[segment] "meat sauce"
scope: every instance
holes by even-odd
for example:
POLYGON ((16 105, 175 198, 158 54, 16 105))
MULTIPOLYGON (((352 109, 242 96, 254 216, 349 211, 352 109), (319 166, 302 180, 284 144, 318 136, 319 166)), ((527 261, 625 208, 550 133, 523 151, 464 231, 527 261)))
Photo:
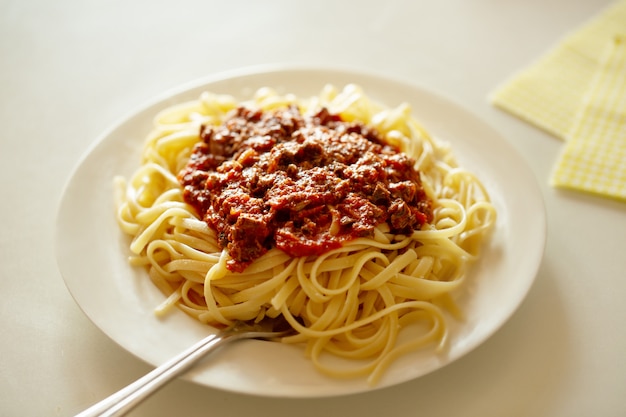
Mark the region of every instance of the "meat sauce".
POLYGON ((265 112, 242 107, 235 109, 220 126, 203 126, 200 130, 200 140, 194 149, 187 165, 178 175, 186 202, 193 206, 204 221, 217 232, 219 245, 229 253, 228 269, 240 273, 252 262, 275 246, 293 257, 319 255, 338 247, 344 242, 360 237, 372 236, 377 225, 386 222, 393 234, 409 234, 432 220, 432 203, 426 196, 412 158, 386 143, 376 131, 360 123, 347 122, 323 109, 313 116, 302 116, 296 106, 265 112))

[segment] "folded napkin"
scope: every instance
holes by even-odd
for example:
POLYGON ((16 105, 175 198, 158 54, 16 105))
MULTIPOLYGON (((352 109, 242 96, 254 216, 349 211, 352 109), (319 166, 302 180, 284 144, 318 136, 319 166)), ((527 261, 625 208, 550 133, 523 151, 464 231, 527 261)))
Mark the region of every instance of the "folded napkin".
POLYGON ((626 200, 626 0, 621 0, 604 11, 576 32, 568 36, 531 67, 516 75, 490 97, 493 104, 533 124, 566 141, 563 152, 556 164, 550 181, 553 186, 575 189, 626 200))
POLYGON ((626 200, 626 37, 617 37, 609 47, 605 59, 596 73, 584 98, 579 112, 575 119, 564 149, 555 167, 551 181, 552 185, 581 190, 626 200))

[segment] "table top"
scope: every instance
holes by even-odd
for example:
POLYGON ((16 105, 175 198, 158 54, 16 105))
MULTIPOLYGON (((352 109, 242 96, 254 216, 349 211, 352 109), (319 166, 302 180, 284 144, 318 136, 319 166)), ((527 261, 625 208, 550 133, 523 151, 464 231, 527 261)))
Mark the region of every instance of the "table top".
POLYGON ((539 184, 546 208, 548 233, 544 258, 528 296, 508 322, 481 346, 452 364, 416 380, 367 393, 321 399, 289 399, 256 397, 212 389, 178 379, 130 413, 134 416, 267 415, 455 416, 614 416, 626 414, 623 390, 626 385, 626 334, 623 330, 626 261, 623 255, 626 203, 551 188, 547 181, 563 142, 491 106, 486 97, 497 87, 611 2, 600 0, 511 1, 497 2, 493 0, 293 2, 284 0, 223 2, 194 0, 166 1, 76 1, 6 0, 0 3, 0 118, 3 124, 0 146, 3 197, 0 206, 4 225, 0 240, 0 286, 3 336, 0 341, 0 414, 8 416, 71 416, 152 369, 119 346, 89 321, 72 298, 56 265, 54 244, 56 216, 63 189, 79 159, 102 132, 130 112, 162 92, 195 79, 257 65, 325 66, 365 70, 425 86, 455 101, 495 128, 524 159, 539 184))

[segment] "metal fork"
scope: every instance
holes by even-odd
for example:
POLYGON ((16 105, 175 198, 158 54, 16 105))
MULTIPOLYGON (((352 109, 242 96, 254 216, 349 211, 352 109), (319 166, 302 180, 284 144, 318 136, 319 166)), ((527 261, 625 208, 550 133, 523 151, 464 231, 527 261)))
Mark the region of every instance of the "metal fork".
POLYGON ((265 340, 276 339, 290 334, 291 330, 281 331, 267 331, 257 325, 253 327, 244 323, 235 325, 228 329, 208 336, 174 357, 139 379, 76 415, 76 417, 110 417, 124 415, 171 380, 185 372, 196 362, 207 354, 226 344, 237 340, 248 339, 260 339, 265 340))

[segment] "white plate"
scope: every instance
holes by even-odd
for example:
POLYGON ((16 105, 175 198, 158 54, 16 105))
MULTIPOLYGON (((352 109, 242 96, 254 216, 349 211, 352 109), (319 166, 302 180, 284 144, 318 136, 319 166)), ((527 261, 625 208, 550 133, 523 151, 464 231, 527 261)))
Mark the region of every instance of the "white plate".
POLYGON ((393 385, 422 376, 456 360, 482 343, 507 321, 526 295, 533 281, 542 257, 545 240, 545 214, 540 192, 530 171, 506 141, 482 122, 455 104, 418 86, 358 72, 304 68, 279 68, 227 74, 198 82, 167 94, 132 115, 103 135, 81 161, 68 184, 59 211, 56 237, 58 264, 68 288, 87 316, 106 334, 129 352, 153 365, 159 364, 207 334, 209 330, 178 310, 164 319, 155 318, 153 311, 163 297, 147 278, 145 271, 127 265, 128 241, 118 228, 114 215, 112 177, 119 174, 129 176, 139 165, 139 152, 156 112, 174 103, 197 98, 204 89, 246 99, 259 87, 270 86, 282 93, 291 92, 301 96, 316 95, 326 82, 341 87, 349 82, 361 85, 369 96, 389 106, 395 106, 405 101, 410 103, 414 113, 432 134, 451 143, 461 164, 477 173, 491 193, 498 215, 496 230, 479 263, 474 266, 460 301, 467 318, 463 323, 451 322, 450 350, 444 356, 425 351, 408 355, 395 362, 375 388, 370 387, 362 380, 336 380, 318 374, 298 347, 258 341, 245 341, 228 346, 197 366, 184 377, 205 386, 254 395, 289 397, 317 397, 349 394, 393 385))

